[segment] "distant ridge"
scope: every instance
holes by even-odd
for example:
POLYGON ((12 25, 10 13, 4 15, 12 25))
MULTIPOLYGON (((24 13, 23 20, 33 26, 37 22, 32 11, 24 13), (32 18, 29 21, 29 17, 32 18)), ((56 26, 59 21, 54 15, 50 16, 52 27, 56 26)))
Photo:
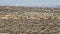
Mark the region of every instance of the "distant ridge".
POLYGON ((15 6, 26 7, 31 7, 42 8, 60 8, 60 5, 47 5, 35 6, 29 6, 25 5, 27 6, 19 5, 0 5, 1 6, 15 6))

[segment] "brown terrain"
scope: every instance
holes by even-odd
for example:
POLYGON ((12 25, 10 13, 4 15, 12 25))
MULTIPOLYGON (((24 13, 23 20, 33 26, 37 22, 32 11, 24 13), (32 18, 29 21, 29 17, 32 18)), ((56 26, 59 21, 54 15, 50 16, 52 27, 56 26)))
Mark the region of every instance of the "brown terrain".
POLYGON ((43 8, 39 7, 41 8, 35 7, 28 7, 14 6, 0 6, 0 34, 60 34, 60 8, 43 8))

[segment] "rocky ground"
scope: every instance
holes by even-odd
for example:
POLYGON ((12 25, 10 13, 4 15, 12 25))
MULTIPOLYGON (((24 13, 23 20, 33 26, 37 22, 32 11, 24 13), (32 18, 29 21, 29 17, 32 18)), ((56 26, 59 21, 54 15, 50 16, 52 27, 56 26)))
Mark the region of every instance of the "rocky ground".
POLYGON ((30 7, 21 7, 17 6, 19 7, 15 6, 0 6, 0 34, 60 34, 60 8, 44 8, 30 7))

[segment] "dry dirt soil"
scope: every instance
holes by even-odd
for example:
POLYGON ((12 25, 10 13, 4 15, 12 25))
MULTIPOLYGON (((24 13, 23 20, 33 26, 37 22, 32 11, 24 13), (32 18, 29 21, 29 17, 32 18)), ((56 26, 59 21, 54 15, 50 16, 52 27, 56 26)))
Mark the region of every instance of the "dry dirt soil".
POLYGON ((28 7, 14 6, 0 6, 0 34, 60 34, 60 8, 43 8, 39 7, 41 8, 35 7, 28 7))

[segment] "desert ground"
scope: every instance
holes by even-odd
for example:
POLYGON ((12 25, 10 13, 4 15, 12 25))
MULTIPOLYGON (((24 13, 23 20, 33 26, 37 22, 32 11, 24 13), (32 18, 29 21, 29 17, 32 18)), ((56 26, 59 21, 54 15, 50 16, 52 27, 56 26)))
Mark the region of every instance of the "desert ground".
POLYGON ((60 8, 49 8, 45 7, 47 8, 35 7, 29 7, 15 6, 0 6, 0 34, 60 34, 60 8))

